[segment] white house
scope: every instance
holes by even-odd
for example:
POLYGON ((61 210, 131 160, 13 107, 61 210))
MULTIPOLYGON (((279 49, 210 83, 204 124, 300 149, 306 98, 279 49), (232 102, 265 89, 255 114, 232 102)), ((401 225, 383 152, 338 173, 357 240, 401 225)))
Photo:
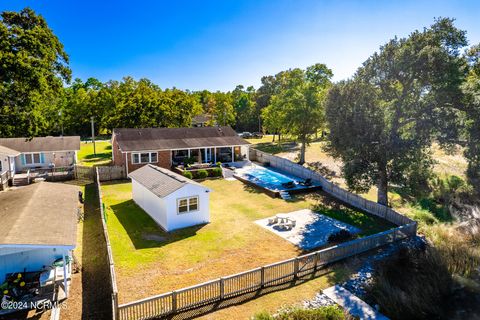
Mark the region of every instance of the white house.
POLYGON ((52 265, 56 260, 61 259, 64 263, 64 267, 59 270, 62 275, 65 291, 67 295, 67 281, 71 273, 72 252, 76 245, 76 235, 78 200, 78 187, 71 185, 46 182, 41 182, 17 189, 0 193, 0 283, 4 282, 6 275, 13 273, 27 273, 53 270, 52 265))
POLYGON ((29 169, 33 169, 54 167, 69 167, 76 163, 77 156, 77 152, 80 148, 80 136, 66 136, 60 137, 46 136, 48 137, 22 138, 0 138, 0 173, 8 171, 13 175, 17 172, 25 171, 29 169))
POLYGON ((130 173, 129 176, 132 180, 132 196, 134 201, 161 226, 164 230, 169 231, 210 222, 209 205, 209 197, 210 189, 194 181, 184 177, 167 169, 149 164, 142 167, 130 173))

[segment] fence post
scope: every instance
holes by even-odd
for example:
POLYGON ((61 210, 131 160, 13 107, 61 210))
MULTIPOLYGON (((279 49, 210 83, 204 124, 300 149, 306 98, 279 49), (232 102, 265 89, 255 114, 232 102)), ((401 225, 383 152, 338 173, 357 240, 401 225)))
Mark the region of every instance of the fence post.
POLYGON ((118 300, 118 296, 116 292, 114 292, 113 294, 112 292, 113 306, 113 320, 119 320, 119 315, 118 300))
POLYGON ((314 274, 317 270, 317 266, 318 262, 319 259, 318 258, 318 253, 315 253, 314 258, 314 274))
POLYGON ((172 313, 176 313, 177 309, 177 293, 176 291, 172 291, 172 313))
POLYGON ((297 279, 298 278, 299 264, 299 259, 297 258, 295 258, 294 263, 294 279, 297 279))
POLYGON ((220 300, 223 300, 224 298, 224 279, 222 278, 220 278, 220 300))
POLYGON ((261 268, 261 288, 264 288, 265 284, 265 269, 263 265, 261 268))

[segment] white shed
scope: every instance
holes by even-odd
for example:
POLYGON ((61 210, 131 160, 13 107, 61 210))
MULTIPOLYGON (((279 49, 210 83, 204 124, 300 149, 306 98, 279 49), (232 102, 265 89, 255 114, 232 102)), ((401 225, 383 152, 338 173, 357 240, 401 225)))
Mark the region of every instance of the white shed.
POLYGON ((149 164, 130 173, 129 176, 132 180, 132 194, 133 200, 165 230, 169 231, 201 224, 205 224, 210 222, 209 206, 209 197, 210 189, 190 179, 166 169, 149 164))

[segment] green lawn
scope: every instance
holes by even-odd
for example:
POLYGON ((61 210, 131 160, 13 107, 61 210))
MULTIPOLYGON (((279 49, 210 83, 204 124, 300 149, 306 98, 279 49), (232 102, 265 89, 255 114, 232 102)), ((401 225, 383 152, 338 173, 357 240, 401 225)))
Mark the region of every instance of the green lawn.
POLYGON ((269 217, 281 212, 289 212, 314 206, 323 203, 321 212, 325 214, 365 229, 364 234, 387 229, 392 226, 379 219, 351 210, 325 199, 319 194, 298 197, 292 202, 272 198, 237 181, 211 180, 202 183, 213 190, 210 201, 211 224, 203 226, 187 228, 168 234, 162 231, 148 215, 134 203, 131 197, 131 184, 126 182, 103 184, 102 189, 107 215, 107 221, 116 267, 120 292, 120 299, 124 302, 176 289, 260 266, 299 255, 301 251, 284 239, 256 225, 254 221, 263 218, 269 217))
POLYGON ((95 143, 96 151, 96 156, 94 153, 93 143, 87 142, 81 142, 80 151, 78 152, 78 156, 79 164, 87 166, 103 165, 107 165, 111 162, 112 158, 112 153, 111 155, 112 150, 111 143, 107 141, 100 141, 95 143))

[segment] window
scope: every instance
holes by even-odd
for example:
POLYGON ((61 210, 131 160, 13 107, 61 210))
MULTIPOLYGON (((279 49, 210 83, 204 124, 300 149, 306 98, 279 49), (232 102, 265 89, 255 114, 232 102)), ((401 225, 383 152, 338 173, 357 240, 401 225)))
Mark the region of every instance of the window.
POLYGON ((186 213, 188 212, 197 211, 199 206, 199 200, 198 196, 193 196, 195 197, 182 198, 177 200, 178 208, 178 214, 186 213))
POLYGON ((157 161, 157 152, 148 152, 144 153, 132 153, 132 162, 133 164, 148 163, 156 163, 157 161))
POLYGON ((32 164, 40 164, 41 162, 41 158, 40 153, 32 153, 28 154, 24 154, 25 160, 25 164, 31 165, 32 164))

